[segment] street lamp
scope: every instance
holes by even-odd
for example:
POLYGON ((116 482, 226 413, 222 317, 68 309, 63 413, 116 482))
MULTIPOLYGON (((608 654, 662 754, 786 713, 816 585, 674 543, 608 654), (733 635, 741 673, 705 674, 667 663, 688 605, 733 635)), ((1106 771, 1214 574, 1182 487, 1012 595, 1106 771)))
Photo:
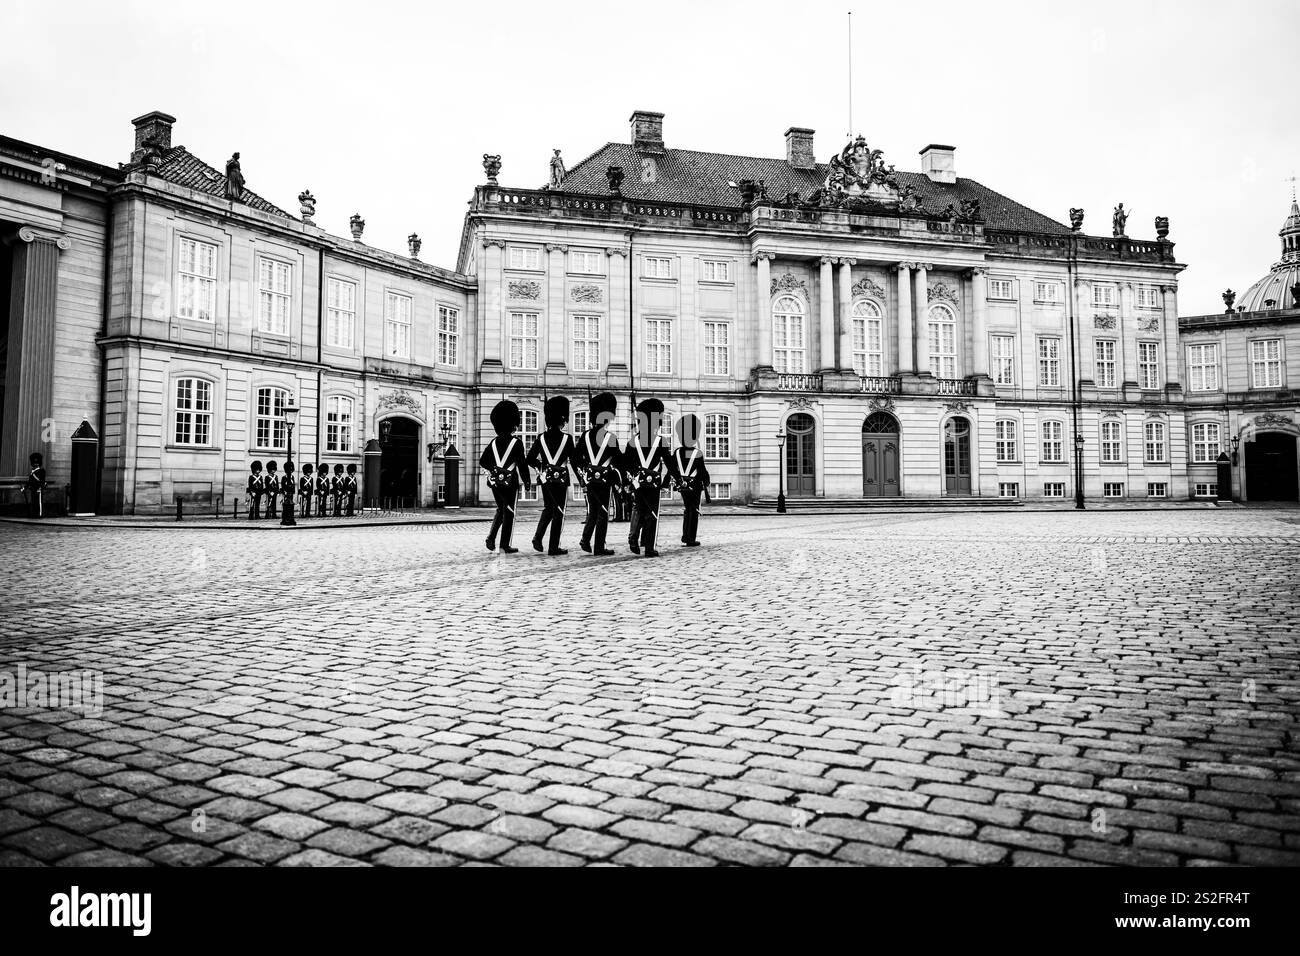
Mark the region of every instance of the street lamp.
POLYGON ((294 517, 294 492, 293 483, 293 451, 292 438, 294 426, 300 409, 294 404, 294 400, 291 395, 287 400, 283 409, 283 413, 287 428, 287 447, 288 461, 286 465, 286 472, 290 477, 290 483, 289 491, 284 497, 282 509, 281 526, 296 526, 297 522, 294 517))
POLYGON ((779 490, 777 506, 777 513, 782 514, 787 513, 784 486, 784 446, 788 436, 783 426, 779 426, 776 436, 778 447, 778 464, 779 490))
POLYGON ((1076 488, 1075 497, 1075 508, 1080 511, 1085 509, 1083 486, 1082 452, 1085 440, 1082 435, 1076 433, 1073 440, 1075 449, 1075 484, 1076 488))
POLYGON ((1231 461, 1233 466, 1237 466, 1239 463, 1239 455, 1238 450, 1241 439, 1239 435, 1231 437, 1231 461))

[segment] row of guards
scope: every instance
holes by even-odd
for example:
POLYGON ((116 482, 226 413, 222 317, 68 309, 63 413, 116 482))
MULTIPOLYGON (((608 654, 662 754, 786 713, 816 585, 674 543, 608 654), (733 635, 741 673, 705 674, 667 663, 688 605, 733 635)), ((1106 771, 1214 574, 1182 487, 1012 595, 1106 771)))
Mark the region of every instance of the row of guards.
POLYGON ((360 490, 356 464, 335 464, 331 476, 329 464, 303 464, 301 478, 296 478, 293 462, 286 462, 283 473, 275 460, 267 461, 264 470, 262 461, 253 460, 246 486, 248 514, 250 520, 279 517, 277 507, 285 499, 294 498, 292 509, 300 518, 321 517, 354 517, 356 513, 356 500, 360 490))

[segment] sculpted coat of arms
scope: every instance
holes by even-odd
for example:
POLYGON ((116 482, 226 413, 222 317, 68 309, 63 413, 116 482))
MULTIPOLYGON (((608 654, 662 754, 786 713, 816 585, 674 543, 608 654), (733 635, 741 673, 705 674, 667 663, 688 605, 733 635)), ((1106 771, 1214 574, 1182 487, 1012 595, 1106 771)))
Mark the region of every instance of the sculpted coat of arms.
POLYGON ((856 198, 873 190, 877 193, 884 192, 895 197, 900 190, 895 174, 893 165, 885 166, 882 149, 870 149, 864 137, 859 136, 845 147, 839 155, 832 158, 829 164, 829 173, 825 183, 825 190, 834 202, 849 198, 856 198))

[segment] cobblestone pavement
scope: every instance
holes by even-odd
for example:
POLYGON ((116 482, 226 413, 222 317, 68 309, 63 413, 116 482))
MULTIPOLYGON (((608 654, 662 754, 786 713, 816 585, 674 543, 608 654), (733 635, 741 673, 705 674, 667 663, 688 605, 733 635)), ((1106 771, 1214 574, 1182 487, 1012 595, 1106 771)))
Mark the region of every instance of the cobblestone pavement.
POLYGON ((1241 510, 736 517, 704 524, 705 548, 667 546, 660 559, 488 555, 482 523, 337 530, 272 539, 256 532, 0 527, 0 682, 0 864, 671 864, 1300 864, 1300 653, 1300 512, 1241 510), (91 671, 102 678, 102 697, 75 698, 49 675, 91 671))

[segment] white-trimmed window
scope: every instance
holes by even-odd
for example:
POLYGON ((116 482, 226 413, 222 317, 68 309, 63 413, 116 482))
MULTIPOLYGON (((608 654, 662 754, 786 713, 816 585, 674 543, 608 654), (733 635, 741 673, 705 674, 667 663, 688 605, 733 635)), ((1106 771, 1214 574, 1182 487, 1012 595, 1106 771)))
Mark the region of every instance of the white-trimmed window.
POLYGON ((325 448, 326 452, 345 454, 353 451, 354 400, 345 396, 328 396, 326 402, 326 433, 325 448))
POLYGON ((1106 284, 1094 284, 1092 288, 1093 292, 1093 303, 1094 307, 1103 308, 1115 308, 1118 298, 1117 286, 1106 284))
POLYGON ((442 365, 459 366, 459 310, 448 306, 439 305, 437 309, 437 363, 442 365))
POLYGON ((992 299, 1009 300, 1015 300, 1013 279, 1007 278, 996 278, 990 277, 988 280, 988 298, 992 299))
POLYGON ((664 412, 660 414, 659 419, 658 437, 667 440, 670 444, 673 436, 674 412, 670 409, 666 407, 664 412))
POLYGON ((713 413, 705 416, 704 440, 704 450, 705 458, 709 460, 729 460, 731 456, 731 419, 729 415, 721 413, 713 413))
POLYGON ((1147 482, 1147 495, 1151 498, 1167 498, 1167 483, 1163 482, 1147 482))
POLYGON ((1151 463, 1162 463, 1167 461, 1166 446, 1166 429, 1164 424, 1159 422, 1146 422, 1144 426, 1144 443, 1145 461, 1151 463))
POLYGON ((1138 345, 1138 373, 1139 387, 1144 390, 1158 390, 1160 386, 1159 363, 1159 346, 1157 342, 1149 341, 1140 341, 1138 345))
POLYGON ((999 498, 1015 498, 1019 497, 1019 482, 999 482, 999 498))
POLYGON ((1017 461, 1017 424, 1015 420, 1007 419, 995 421, 996 457, 998 462, 1012 462, 1017 461))
POLYGON ((540 271, 541 267, 541 247, 510 245, 508 256, 509 268, 525 270, 540 271))
POLYGON ((588 412, 585 410, 573 412, 571 416, 571 424, 570 431, 573 436, 577 437, 582 435, 588 428, 588 412))
POLYGON ((385 355, 409 360, 411 352, 412 317, 412 298, 407 295, 388 291, 385 296, 385 355))
POLYGON ((1218 343, 1188 345, 1188 360, 1189 386, 1192 391, 1213 391, 1219 388, 1218 343))
POLYGON ((254 448, 269 450, 284 450, 287 446, 287 424, 284 413, 288 395, 287 389, 269 386, 257 388, 255 399, 254 448))
POLYGON ((1011 335, 1000 335, 992 335, 992 350, 994 381, 996 385, 1015 385, 1015 338, 1011 335))
POLYGON ((646 319, 646 374, 672 374, 672 321, 668 319, 646 319))
POLYGON ((574 273, 597 275, 604 275, 605 256, 603 252, 579 250, 570 251, 570 271, 574 273))
POLYGON ((1103 485, 1103 497, 1108 498, 1122 498, 1124 495, 1124 486, 1122 482, 1105 482, 1103 485))
POLYGON ((731 262, 723 260, 703 260, 701 264, 701 280, 711 282, 731 282, 731 262))
POLYGON ((1058 304, 1062 301, 1060 284, 1055 282, 1036 281, 1034 286, 1035 292, 1034 297, 1036 302, 1051 304, 1058 304))
POLYGON ((672 259, 668 257, 645 256, 643 260, 643 277, 666 279, 672 278, 672 259))
POLYGON ((326 277, 326 343, 331 347, 352 350, 354 346, 357 286, 355 282, 335 277, 326 277))
POLYGON ((186 446, 207 446, 211 444, 213 384, 205 379, 186 377, 177 379, 175 385, 175 414, 173 436, 175 445, 186 446))
POLYGON ((289 335, 292 268, 290 264, 264 256, 258 256, 258 287, 259 293, 258 328, 260 332, 277 335, 289 335))
POLYGON ((1217 483, 1212 482, 1210 483, 1195 483, 1194 488, 1194 496, 1199 498, 1208 497, 1217 497, 1218 492, 1217 483))
POLYGON ((1048 498, 1064 498, 1065 494, 1065 482, 1047 482, 1044 485, 1043 497, 1048 498))
POLYGON ((853 366, 857 374, 863 376, 880 376, 884 374, 883 345, 883 317, 879 306, 868 300, 859 300, 853 304, 852 334, 853 356, 853 366))
POLYGON ((1253 340, 1249 343, 1250 353, 1252 388, 1279 388, 1281 384, 1281 339, 1273 339, 1253 340))
POLYGON ((211 322, 215 314, 217 245, 189 238, 182 237, 179 241, 177 296, 177 313, 179 317, 211 322))
POLYGON ((1038 338, 1038 361, 1039 369, 1038 384, 1043 387, 1059 387, 1061 383, 1060 370, 1060 351, 1061 339, 1053 337, 1038 338))
POLYGON ((1061 421, 1048 420, 1041 423, 1041 461, 1046 462, 1064 462, 1064 427, 1061 421))
POLYGON ((781 373, 803 373, 806 369, 805 361, 806 357, 804 310, 801 301, 792 296, 783 296, 778 299, 773 308, 773 366, 775 371, 781 373))
POLYGON ((596 315, 573 315, 572 320, 573 339, 572 344, 572 370, 576 372, 597 372, 600 367, 600 318, 596 315))
POLYGON ((1220 430, 1220 424, 1211 422, 1201 422, 1192 424, 1192 463, 1212 463, 1216 461, 1221 449, 1220 430))
POLYGON ((721 321, 703 321, 703 328, 703 374, 711 376, 726 376, 730 374, 730 323, 721 321))
POLYGON ((441 441, 443 434, 447 433, 447 441, 452 445, 460 447, 459 418, 459 409, 449 408, 438 408, 437 421, 439 433, 438 437, 441 441))
POLYGON ((1103 421, 1100 425, 1100 460, 1104 463, 1117 463, 1122 461, 1122 450, 1121 427, 1119 421, 1103 421))
MULTIPOLYGON (((520 440, 525 454, 530 450, 539 433, 539 415, 536 409, 522 408, 520 415, 520 440)), ((521 500, 534 501, 540 500, 540 482, 534 482, 531 490, 520 489, 521 500)))
POLYGON ((510 368, 520 370, 534 370, 538 368, 539 347, 538 336, 538 314, 534 312, 510 312, 509 317, 509 354, 510 368))
POLYGON ((1161 307, 1160 298, 1160 291, 1159 287, 1151 286, 1138 286, 1136 290, 1136 307, 1142 309, 1158 309, 1161 307))
POLYGON ((929 369, 933 377, 951 379, 956 377, 956 324, 954 315, 946 306, 935 306, 930 309, 928 323, 928 351, 929 369))
POLYGON ((1094 343, 1095 349, 1095 383, 1098 388, 1116 388, 1116 342, 1112 340, 1098 340, 1094 343))
POLYGON ((709 484, 709 489, 710 497, 715 500, 726 500, 731 498, 731 482, 715 482, 709 484))

